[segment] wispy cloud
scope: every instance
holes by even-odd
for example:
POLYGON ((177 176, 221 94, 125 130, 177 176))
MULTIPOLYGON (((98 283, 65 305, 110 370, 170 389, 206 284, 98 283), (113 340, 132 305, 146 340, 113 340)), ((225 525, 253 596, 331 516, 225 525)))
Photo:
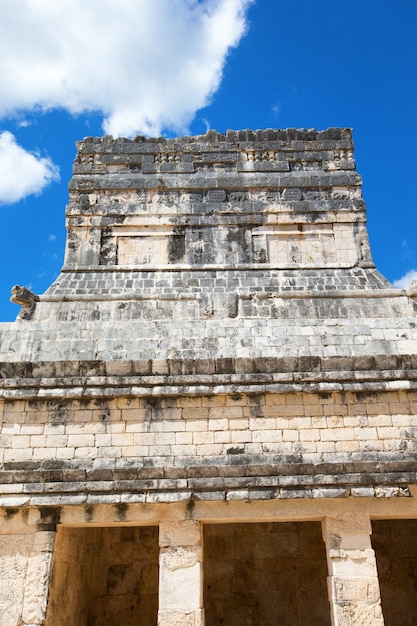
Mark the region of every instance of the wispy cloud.
POLYGON ((19 128, 26 128, 30 126, 31 124, 32 123, 28 120, 25 119, 18 121, 16 125, 18 129, 19 128))
POLYGON ((205 126, 206 132, 208 132, 211 128, 210 122, 205 118, 202 118, 202 121, 205 126))
POLYGON ((400 289, 404 289, 408 287, 412 281, 416 281, 417 279, 417 270, 412 269, 414 270, 409 270, 405 275, 397 280, 393 281, 394 286, 400 289))
POLYGON ((160 134, 164 128, 183 132, 191 122, 197 110, 207 105, 219 85, 228 51, 238 44, 246 29, 246 11, 253 0, 131 0, 120 2, 113 0, 18 0, 1 0, 0 12, 0 116, 8 116, 17 112, 37 108, 45 110, 61 107, 73 113, 100 111, 104 118, 104 131, 113 135, 160 134))
POLYGON ((10 204, 15 203, 27 196, 33 194, 38 194, 49 184, 53 181, 59 180, 59 169, 52 162, 49 158, 44 158, 27 151, 17 143, 16 138, 9 132, 5 131, 0 134, 0 204, 10 204))

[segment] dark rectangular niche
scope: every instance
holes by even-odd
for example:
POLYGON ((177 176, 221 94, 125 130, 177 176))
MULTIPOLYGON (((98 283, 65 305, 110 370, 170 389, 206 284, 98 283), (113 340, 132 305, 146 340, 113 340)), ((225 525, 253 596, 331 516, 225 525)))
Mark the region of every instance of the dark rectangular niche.
POLYGON ((218 524, 204 526, 204 599, 206 626, 276 626, 331 626, 330 609, 327 592, 327 566, 320 522, 218 524))
POLYGON ((138 626, 157 626, 159 563, 158 527, 133 527, 121 526, 105 528, 71 528, 59 527, 54 549, 52 577, 48 602, 46 626, 138 626))
POLYGON ((385 626, 415 626, 417 622, 417 519, 403 519, 401 520, 373 520, 372 525, 372 544, 376 558, 381 597, 382 608, 385 626))

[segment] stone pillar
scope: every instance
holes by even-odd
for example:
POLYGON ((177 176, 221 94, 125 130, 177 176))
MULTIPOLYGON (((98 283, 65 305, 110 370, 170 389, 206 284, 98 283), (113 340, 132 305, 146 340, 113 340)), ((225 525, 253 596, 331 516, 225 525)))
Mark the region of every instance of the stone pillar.
POLYGON ((19 626, 21 619, 23 603, 24 589, 28 560, 31 550, 33 542, 33 534, 5 534, 0 536, 0 626, 19 626))
POLYGON ((37 531, 34 536, 32 548, 28 561, 26 578, 24 588, 22 622, 25 626, 40 626, 45 623, 49 584, 50 579, 55 531, 37 531))
POLYGON ((203 567, 202 528, 200 523, 190 520, 175 522, 164 522, 160 524, 159 531, 160 557, 158 626, 204 626, 203 593, 203 567))
POLYGON ((332 620, 332 626, 383 626, 384 622, 381 607, 379 584, 375 556, 370 540, 371 528, 369 516, 352 514, 338 517, 326 517, 323 523, 323 535, 326 547, 328 566, 328 589, 332 620))

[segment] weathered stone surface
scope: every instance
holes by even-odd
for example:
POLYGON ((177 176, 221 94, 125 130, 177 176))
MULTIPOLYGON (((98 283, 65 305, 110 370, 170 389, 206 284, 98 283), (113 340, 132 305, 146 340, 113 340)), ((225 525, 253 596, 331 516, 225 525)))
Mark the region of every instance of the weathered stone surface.
MULTIPOLYGON (((375 558, 370 538, 370 518, 416 517, 417 309, 413 290, 397 291, 374 267, 370 254, 360 176, 356 173, 350 129, 268 131, 232 131, 172 139, 85 138, 78 146, 67 209, 67 246, 63 271, 43 296, 14 288, 15 300, 23 306, 16 323, 0 324, 0 528, 0 626, 84 626, 93 623, 134 625, 140 621, 165 626, 204 626, 204 604, 208 605, 206 626, 277 621, 301 626, 331 623, 324 594, 324 554, 316 555, 318 520, 322 520, 328 560, 328 590, 334 626, 383 624, 375 558), (203 591, 203 571, 217 592, 203 591), (51 582, 52 540, 56 532, 51 582)), ((415 572, 411 554, 407 571, 415 572)))
POLYGON ((54 538, 55 533, 47 532, 42 532, 36 534, 32 551, 29 561, 25 583, 25 589, 23 601, 23 620, 25 624, 36 625, 42 626, 45 622, 47 602, 49 586, 54 538), (45 538, 41 535, 48 535, 45 538))
POLYGON ((33 543, 33 535, 29 534, 23 535, 18 534, 14 535, 0 535, 0 622, 1 626, 20 626, 21 622, 24 596, 25 592, 25 582, 28 569, 28 563, 33 543))
POLYGON ((158 612, 158 626, 204 626, 204 611, 200 609, 195 611, 184 611, 162 610, 158 612))
MULTIPOLYGON (((173 624, 177 623, 176 611, 190 613, 186 620, 197 620, 200 612, 203 608, 202 586, 203 572, 203 558, 201 528, 201 524, 184 521, 179 524, 166 522, 162 526, 161 549, 159 563, 159 613, 164 624, 168 624, 170 618, 173 624), (171 617, 167 615, 165 611, 171 612, 171 617)), ((199 622, 190 621, 191 624, 199 622)))
POLYGON ((334 626, 347 626, 347 624, 370 625, 383 625, 384 621, 381 608, 381 603, 377 569, 374 551, 371 546, 370 536, 371 530, 369 517, 361 513, 326 518, 323 524, 323 535, 326 545, 329 571, 328 588, 334 626))
MULTIPOLYGON (((282 132, 219 134, 211 132, 192 141, 187 137, 170 140, 119 141, 108 138, 79 143, 67 212, 68 232, 66 259, 62 273, 38 303, 25 328, 22 324, 3 326, 0 359, 7 360, 12 351, 18 361, 117 360, 167 360, 203 362, 221 357, 258 359, 294 356, 314 356, 324 358, 414 353, 416 342, 414 302, 396 290, 371 265, 360 177, 355 173, 350 129, 323 131, 293 131, 303 139, 272 139, 282 132), (328 134, 338 136, 344 139, 324 139, 328 134)), ((114 373, 126 374, 115 366, 114 373)))
POLYGON ((170 522, 162 522, 159 527, 159 544, 161 547, 176 546, 193 546, 201 543, 201 528, 198 522, 191 520, 182 520, 176 523, 170 522))
POLYGON ((20 626, 23 599, 24 583, 27 567, 27 560, 16 551, 16 555, 11 555, 7 557, 1 557, 0 562, 0 606, 1 610, 0 617, 0 622, 1 626, 20 626))

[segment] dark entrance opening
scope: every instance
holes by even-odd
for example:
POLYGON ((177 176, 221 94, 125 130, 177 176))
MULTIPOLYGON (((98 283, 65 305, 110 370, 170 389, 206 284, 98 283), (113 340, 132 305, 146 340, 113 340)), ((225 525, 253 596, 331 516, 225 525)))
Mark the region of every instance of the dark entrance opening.
POLYGON ((46 626, 138 626, 156 626, 158 606, 158 565, 159 551, 157 527, 78 528, 58 527, 54 552, 52 574, 48 604, 46 626))
POLYGON ((415 626, 417 622, 417 520, 407 520, 378 520, 372 522, 372 543, 376 557, 381 596, 381 600, 385 626, 415 626))
POLYGON ((320 522, 297 522, 293 523, 265 523, 204 525, 204 599, 206 626, 304 626, 330 626, 330 610, 327 592, 327 566, 320 522))

